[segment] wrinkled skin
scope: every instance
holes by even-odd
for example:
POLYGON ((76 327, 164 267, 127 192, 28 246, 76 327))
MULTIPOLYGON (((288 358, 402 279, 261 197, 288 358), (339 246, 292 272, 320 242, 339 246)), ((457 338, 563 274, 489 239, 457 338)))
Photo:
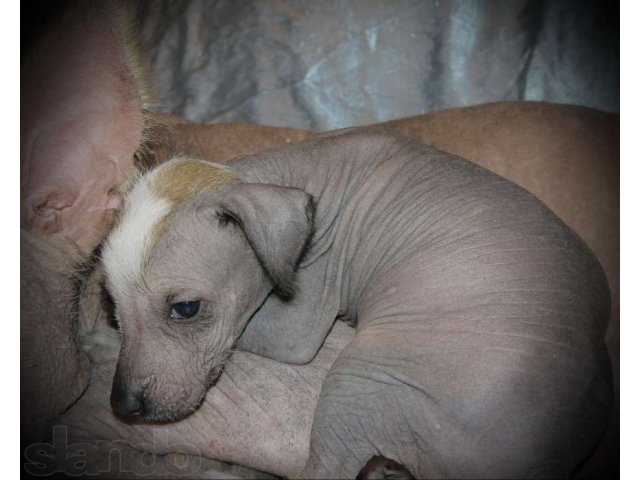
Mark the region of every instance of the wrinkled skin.
MULTIPOLYGON (((472 107, 450 109, 386 123, 385 126, 444 150, 471 160, 517 183, 536 195, 583 238, 594 252, 605 269, 611 292, 612 308, 607 334, 607 346, 612 357, 616 398, 614 412, 606 438, 584 470, 596 476, 615 474, 619 448, 619 127, 619 116, 575 106, 532 102, 499 102, 472 107)), ((293 138, 300 140, 312 136, 308 132, 239 124, 197 125, 175 116, 162 116, 162 121, 174 127, 164 132, 161 143, 176 148, 159 148, 151 152, 149 163, 161 163, 167 160, 169 151, 187 155, 202 156, 217 161, 223 161, 233 156, 234 150, 226 140, 237 141, 236 154, 247 154, 252 146, 267 148, 269 140, 283 145, 293 138)))
MULTIPOLYGON (((524 187, 538 197, 588 244, 604 267, 611 290, 612 302, 612 316, 607 335, 607 345, 615 359, 619 354, 619 116, 581 107, 534 102, 499 102, 473 107, 455 108, 385 123, 385 127, 417 139, 427 144, 470 160, 524 187)), ((156 147, 149 153, 148 164, 159 164, 177 154, 209 159, 218 162, 264 149, 310 138, 311 132, 243 124, 195 124, 176 116, 161 114, 157 119, 171 128, 162 131, 156 147)), ((619 375, 615 365, 616 386, 619 375)))
MULTIPOLYGON (((545 200, 554 198, 555 190, 545 191, 543 183, 537 182, 538 172, 553 172, 558 164, 555 158, 564 158, 572 167, 571 171, 576 172, 576 168, 589 152, 600 155, 602 168, 617 167, 617 161, 607 162, 608 150, 601 148, 606 145, 615 145, 617 124, 610 121, 611 116, 572 107, 538 104, 512 104, 491 105, 470 109, 459 109, 421 116, 425 125, 422 136, 429 137, 435 142, 448 142, 452 147, 458 139, 457 148, 471 151, 470 157, 480 164, 485 164, 494 157, 490 147, 494 147, 497 151, 507 151, 512 143, 505 138, 515 138, 530 150, 549 146, 549 152, 560 152, 563 157, 555 157, 553 153, 535 157, 547 162, 518 180, 533 191, 538 188, 538 195, 545 200), (481 142, 475 142, 470 133, 457 132, 453 126, 473 132, 477 123, 494 125, 497 135, 493 136, 488 131, 481 142), (534 135, 537 129, 565 132, 564 139, 558 139, 557 143, 545 143, 541 146, 534 135), (450 119, 447 128, 439 128, 439 118, 444 114, 450 119), (472 120, 467 120, 467 112, 479 112, 472 120), (519 128, 518 117, 525 120, 526 128, 519 128), (536 122, 537 117, 551 119, 544 122, 536 122), (501 135, 507 129, 512 137, 501 135), (478 152, 473 151, 476 146, 483 147, 478 152)), ((192 148, 217 161, 223 161, 237 154, 249 153, 247 144, 258 149, 285 143, 292 136, 289 131, 260 126, 206 125, 190 131, 187 123, 183 123, 184 132, 177 128, 168 131, 175 137, 166 137, 164 145, 169 145, 173 142, 180 146, 178 152, 189 153, 192 148)), ((553 177, 565 182, 560 191, 571 192, 570 203, 557 203, 556 211, 583 236, 597 239, 590 244, 605 266, 607 258, 617 258, 617 242, 605 242, 609 236, 604 232, 613 231, 617 235, 617 215, 596 217, 594 227, 579 230, 578 218, 570 216, 573 210, 586 212, 597 211, 598 205, 611 205, 607 208, 617 211, 617 202, 611 203, 611 189, 603 188, 584 194, 579 182, 572 182, 573 177, 557 175, 553 177)), ((248 459, 253 449, 237 441, 238 436, 224 435, 218 438, 225 443, 215 450, 202 450, 204 455, 255 467, 262 470, 291 475, 305 458, 304 454, 285 453, 285 446, 273 447, 273 457, 263 456, 254 463, 248 459), (271 470, 271 463, 280 463, 286 466, 271 470)), ((597 473, 612 464, 610 450, 618 447, 614 428, 610 441, 600 453, 605 456, 595 468, 597 473)), ((87 436, 93 435, 96 440, 114 438, 110 431, 97 422, 91 432, 86 432, 87 436)), ((112 413, 104 409, 93 415, 107 423, 117 422, 112 413)), ((248 439, 260 437, 265 430, 251 430, 253 423, 243 424, 248 439)), ((617 262, 607 269, 608 277, 616 279, 612 286, 612 294, 617 281, 617 262)), ((108 381, 103 388, 102 404, 107 405, 110 385, 108 381)), ((312 411, 306 408, 297 412, 310 423, 312 411)), ((51 355, 45 350, 40 352, 44 361, 49 362, 51 355)), ((596 170, 584 169, 585 176, 594 171, 593 181, 597 181, 596 170)), ((84 315, 82 320, 90 322, 96 315, 84 315)), ((134 433, 127 429, 120 438, 127 438, 134 433)), ((107 313, 102 311, 103 321, 107 321, 107 313)), ((184 438, 182 434, 176 436, 179 443, 184 438)), ((412 126, 420 119, 410 119, 412 126)), ((196 426, 193 430, 195 436, 200 429, 196 426)), ((524 162, 527 156, 524 151, 521 157, 524 162)), ((49 303, 56 302, 55 297, 50 297, 49 303)), ((609 335, 617 341, 618 335, 609 335)), ((299 137, 309 135, 303 131, 299 137)), ((161 161, 163 157, 159 155, 155 158, 161 161)), ((274 433, 281 427, 274 426, 274 433)))
POLYGON ((76 268, 71 260, 77 258, 77 250, 70 242, 54 237, 45 242, 40 236, 23 232, 22 292, 31 295, 22 299, 21 361, 22 365, 21 405, 24 458, 28 473, 49 474, 56 470, 72 474, 89 474, 107 478, 147 477, 151 472, 154 478, 179 478, 198 472, 210 478, 268 478, 267 474, 211 461, 216 458, 280 475, 291 476, 301 469, 308 454, 308 441, 313 411, 326 373, 338 354, 354 335, 353 329, 343 324, 337 325, 314 361, 304 366, 286 365, 243 352, 237 352, 230 361, 215 388, 211 389, 197 413, 179 423, 159 426, 124 423, 114 415, 108 402, 120 345, 120 336, 110 325, 112 315, 104 291, 101 270, 97 269, 83 283, 79 306, 73 304, 77 289, 76 268), (66 454, 79 452, 87 464, 82 465, 52 454, 57 450, 66 454), (82 325, 78 342, 75 333, 76 308, 82 325), (109 457, 118 451, 119 463, 109 464, 109 457), (93 363, 89 385, 90 365, 85 350, 93 363))
MULTIPOLYGON (((72 59, 77 53, 51 41, 41 43, 38 52, 22 71, 21 141, 26 145, 45 131, 58 131, 64 135, 43 136, 61 161, 69 157, 69 164, 51 158, 46 149, 22 148, 22 192, 28 199, 20 224, 47 243, 32 249, 28 241, 21 246, 21 401, 33 407, 22 408, 23 438, 47 436, 46 426, 73 403, 89 381, 84 355, 77 349, 73 326, 75 305, 67 295, 76 288, 59 280, 76 277, 75 264, 84 262, 107 230, 112 213, 119 203, 111 194, 133 170, 133 154, 142 136, 142 97, 130 94, 141 86, 132 84, 133 75, 124 75, 126 86, 116 84, 103 71, 120 69, 117 54, 107 59, 104 52, 132 46, 106 35, 78 35, 79 22, 61 22, 66 33, 53 38, 65 39, 80 50, 79 54, 94 61, 79 63, 83 68, 47 68, 38 58, 53 62, 59 49, 72 59), (83 83, 91 88, 73 92, 74 77, 91 78, 97 68, 103 79, 83 83), (119 128, 87 118, 103 119, 129 126, 124 135, 104 135, 119 128), (103 152, 88 159, 74 153, 79 150, 103 152), (73 152, 53 140, 69 138, 73 152), (92 99, 92 87, 97 91, 95 97, 110 100, 101 104, 92 99), (41 81, 49 81, 46 89, 35 90, 41 81), (37 197, 49 199, 42 209, 37 197), (108 50, 100 43, 106 38, 111 43, 108 50), (98 107, 89 113, 83 105, 98 107), (107 97, 125 92, 130 92, 122 97, 107 97), (62 232, 74 241, 51 232, 62 232), (54 172, 74 172, 70 175, 59 175, 54 172), (121 105, 114 111, 108 105, 121 105), (82 191, 81 185, 94 185, 82 191), (57 98, 65 101, 46 103, 57 98), (69 104, 78 108, 62 108, 69 104)), ((618 117, 584 108, 539 103, 506 102, 475 107, 446 110, 388 123, 390 127, 473 161, 507 177, 536 194, 586 241, 606 269, 612 292, 613 314, 608 333, 608 345, 613 357, 617 394, 619 359, 619 260, 618 117)), ((243 124, 197 125, 175 116, 157 115, 156 120, 170 127, 147 133, 149 153, 147 163, 161 162, 173 153, 183 153, 219 161, 308 138, 312 132, 243 124)), ((273 445, 270 458, 252 458, 252 439, 263 437, 265 428, 252 429, 253 423, 248 420, 238 429, 245 433, 241 443, 236 435, 221 435, 217 450, 202 450, 205 455, 242 463, 266 470, 279 463, 273 472, 293 472, 305 459, 306 448, 285 454, 287 444, 273 445)), ((101 358, 113 349, 113 335, 91 335, 96 324, 111 323, 109 310, 105 306, 101 284, 90 280, 81 294, 80 317, 88 348, 94 358, 101 358)), ((77 414, 96 417, 87 435, 97 440, 113 436, 105 425, 117 422, 106 408, 92 414, 90 407, 77 414)), ((613 417, 608 443, 594 456, 608 469, 617 467, 618 416, 613 417)), ((276 407, 270 403, 271 394, 265 389, 253 394, 264 396, 263 408, 247 409, 247 418, 276 407)), ((240 379, 238 389, 226 394, 237 404, 255 380, 240 379)), ((310 424, 311 408, 306 404, 294 413, 310 424)), ((268 427, 274 441, 281 441, 279 422, 268 427)), ((121 436, 144 435, 131 426, 121 436)), ((109 380, 105 380, 102 402, 108 400, 109 380)), ((102 11, 98 18, 111 23, 114 17, 102 11)), ((191 424, 196 437, 202 429, 200 424, 191 424)), ((596 465, 595 476, 602 476, 602 465, 596 465)), ((348 341, 348 329, 339 333, 348 341)), ((192 433, 180 433, 177 442, 192 433)), ((284 379, 284 371, 273 375, 284 379)), ((123 34, 119 27, 112 31, 123 34)))
MULTIPOLYGON (((319 354, 310 364, 302 366, 287 365, 243 352, 236 352, 230 360, 215 387, 209 390, 200 408, 192 415, 178 423, 156 425, 139 423, 127 424, 115 417, 111 410, 108 393, 111 388, 118 353, 117 344, 95 366, 91 385, 83 397, 58 423, 68 428, 60 436, 66 435, 70 444, 87 443, 95 446, 97 439, 113 442, 124 440, 139 450, 160 454, 180 452, 193 455, 193 461, 216 458, 284 476, 292 476, 302 468, 308 453, 308 439, 311 428, 312 412, 316 404, 322 382, 329 368, 339 353, 354 336, 353 329, 340 323, 333 330, 319 354)), ((105 454, 90 454, 92 464, 86 472, 95 472, 104 467, 105 454)), ((144 473, 145 469, 133 460, 127 467, 133 472, 144 473)), ((174 468, 173 473, 179 473, 180 469, 174 468)), ((157 465, 156 473, 163 469, 157 465)))
POLYGON ((301 475, 305 478, 354 478, 370 458, 378 453, 404 465, 417 477, 485 477, 500 478, 568 476, 593 449, 605 429, 612 403, 611 369, 603 338, 611 311, 605 273, 581 240, 531 194, 477 166, 401 136, 374 129, 325 134, 318 140, 231 161, 229 166, 242 180, 199 195, 171 216, 139 280, 125 287, 114 280, 108 239, 105 264, 123 335, 113 393, 138 396, 145 406, 131 414, 144 419, 178 419, 198 406, 203 378, 218 370, 226 349, 237 339, 252 312, 268 297, 253 316, 240 339, 240 348, 287 363, 306 363, 315 357, 337 316, 357 323, 357 337, 343 350, 326 377, 314 416, 309 459, 301 475), (200 311, 190 319, 167 318, 168 300, 180 292, 180 301, 200 300, 200 311), (279 292, 294 290, 288 283, 295 282, 295 297, 285 300, 279 292), (308 243, 308 248, 296 273, 296 259, 308 243), (144 342, 158 354, 146 353, 144 342), (314 218, 307 203, 315 203, 314 218))
POLYGON ((45 437, 49 430, 49 424, 53 418, 62 414, 83 392, 89 383, 90 365, 87 357, 78 347, 75 339, 78 326, 77 307, 76 303, 78 286, 75 274, 81 255, 71 242, 58 236, 46 238, 38 234, 21 230, 21 293, 20 304, 21 320, 20 337, 21 389, 21 407, 22 445, 27 445, 45 437))
MULTIPOLYGON (((616 402, 606 439, 582 470, 596 476, 616 474, 619 452, 619 227, 619 116, 575 106, 533 102, 499 102, 473 107, 455 108, 385 123, 384 126, 418 139, 425 143, 466 158, 517 183, 536 195, 585 240, 605 269, 611 292, 612 308, 606 339, 613 363, 616 402)), ((298 141, 311 136, 309 132, 239 124, 197 125, 175 116, 162 115, 162 121, 174 127, 164 132, 161 143, 176 148, 159 148, 151 152, 149 163, 163 163, 171 152, 208 158, 214 161, 224 161, 232 156, 251 153, 251 147, 267 148, 269 141, 283 145, 294 139, 298 141), (237 149, 230 148, 228 140, 237 141, 237 149)))

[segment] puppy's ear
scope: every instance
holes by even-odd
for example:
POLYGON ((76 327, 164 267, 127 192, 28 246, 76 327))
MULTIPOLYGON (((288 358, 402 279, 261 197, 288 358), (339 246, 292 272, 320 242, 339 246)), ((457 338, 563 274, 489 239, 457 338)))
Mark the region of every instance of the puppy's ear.
POLYGON ((313 231, 314 205, 311 195, 299 189, 266 184, 248 183, 237 183, 223 187, 224 196, 216 208, 217 215, 227 216, 237 223, 244 233, 260 262, 273 282, 275 292, 281 299, 288 299, 294 296, 296 270, 302 258, 313 231))

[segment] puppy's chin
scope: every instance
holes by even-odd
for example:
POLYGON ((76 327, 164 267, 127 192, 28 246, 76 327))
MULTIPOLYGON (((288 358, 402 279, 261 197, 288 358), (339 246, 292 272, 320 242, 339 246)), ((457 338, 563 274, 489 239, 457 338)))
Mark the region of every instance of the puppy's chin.
POLYGON ((147 423, 170 423, 180 421, 188 417, 192 414, 199 408, 203 401, 206 393, 205 390, 197 401, 173 406, 169 408, 153 402, 149 402, 146 412, 142 415, 136 418, 136 422, 147 423))
MULTIPOLYGON (((200 407, 204 400, 207 392, 219 379, 224 369, 224 363, 220 363, 209 371, 203 383, 205 387, 196 399, 192 398, 180 404, 174 405, 170 407, 164 406, 158 402, 154 402, 151 398, 146 398, 146 411, 144 415, 135 418, 135 422, 152 423, 168 423, 180 421, 188 417, 192 414, 200 407)), ((228 358, 230 353, 224 356, 228 358)), ((193 393, 196 388, 191 393, 193 393)))

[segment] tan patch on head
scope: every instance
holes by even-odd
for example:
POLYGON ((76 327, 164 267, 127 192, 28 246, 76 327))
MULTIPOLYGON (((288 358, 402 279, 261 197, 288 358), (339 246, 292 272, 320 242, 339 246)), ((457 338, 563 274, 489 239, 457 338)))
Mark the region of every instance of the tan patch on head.
POLYGON ((202 191, 215 189, 221 185, 238 180, 235 174, 223 167, 197 160, 187 159, 177 159, 160 171, 154 180, 154 192, 160 197, 166 199, 174 205, 179 205, 189 200, 202 191))
POLYGON ((224 184, 237 181, 235 174, 225 167, 203 161, 184 158, 177 158, 167 162, 139 177, 128 194, 118 223, 106 241, 103 253, 105 268, 114 288, 124 294, 130 285, 142 279, 152 251, 158 240, 165 230, 172 213, 178 210, 181 206, 201 192, 215 189, 224 184))
MULTIPOLYGON (((175 212, 178 208, 201 192, 208 190, 214 190, 221 185, 237 181, 237 176, 225 167, 199 160, 187 159, 175 159, 159 171, 154 179, 152 189, 159 198, 166 199, 171 205, 171 212, 175 212)), ((166 230, 171 215, 170 214, 163 217, 155 226, 152 231, 149 252, 166 230)))

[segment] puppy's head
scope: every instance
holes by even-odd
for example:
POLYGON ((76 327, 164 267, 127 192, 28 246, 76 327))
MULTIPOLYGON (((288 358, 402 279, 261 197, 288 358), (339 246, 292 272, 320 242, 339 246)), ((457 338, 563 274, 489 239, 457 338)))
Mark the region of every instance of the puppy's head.
POLYGON ((111 395, 112 408, 119 415, 160 421, 176 419, 196 409, 209 387, 219 375, 235 341, 271 290, 285 299, 294 295, 296 269, 312 230, 313 212, 310 196, 298 189, 265 184, 243 183, 231 169, 192 159, 174 159, 141 177, 127 197, 121 219, 105 243, 103 255, 108 287, 116 306, 116 315, 122 334, 122 344, 111 395))

